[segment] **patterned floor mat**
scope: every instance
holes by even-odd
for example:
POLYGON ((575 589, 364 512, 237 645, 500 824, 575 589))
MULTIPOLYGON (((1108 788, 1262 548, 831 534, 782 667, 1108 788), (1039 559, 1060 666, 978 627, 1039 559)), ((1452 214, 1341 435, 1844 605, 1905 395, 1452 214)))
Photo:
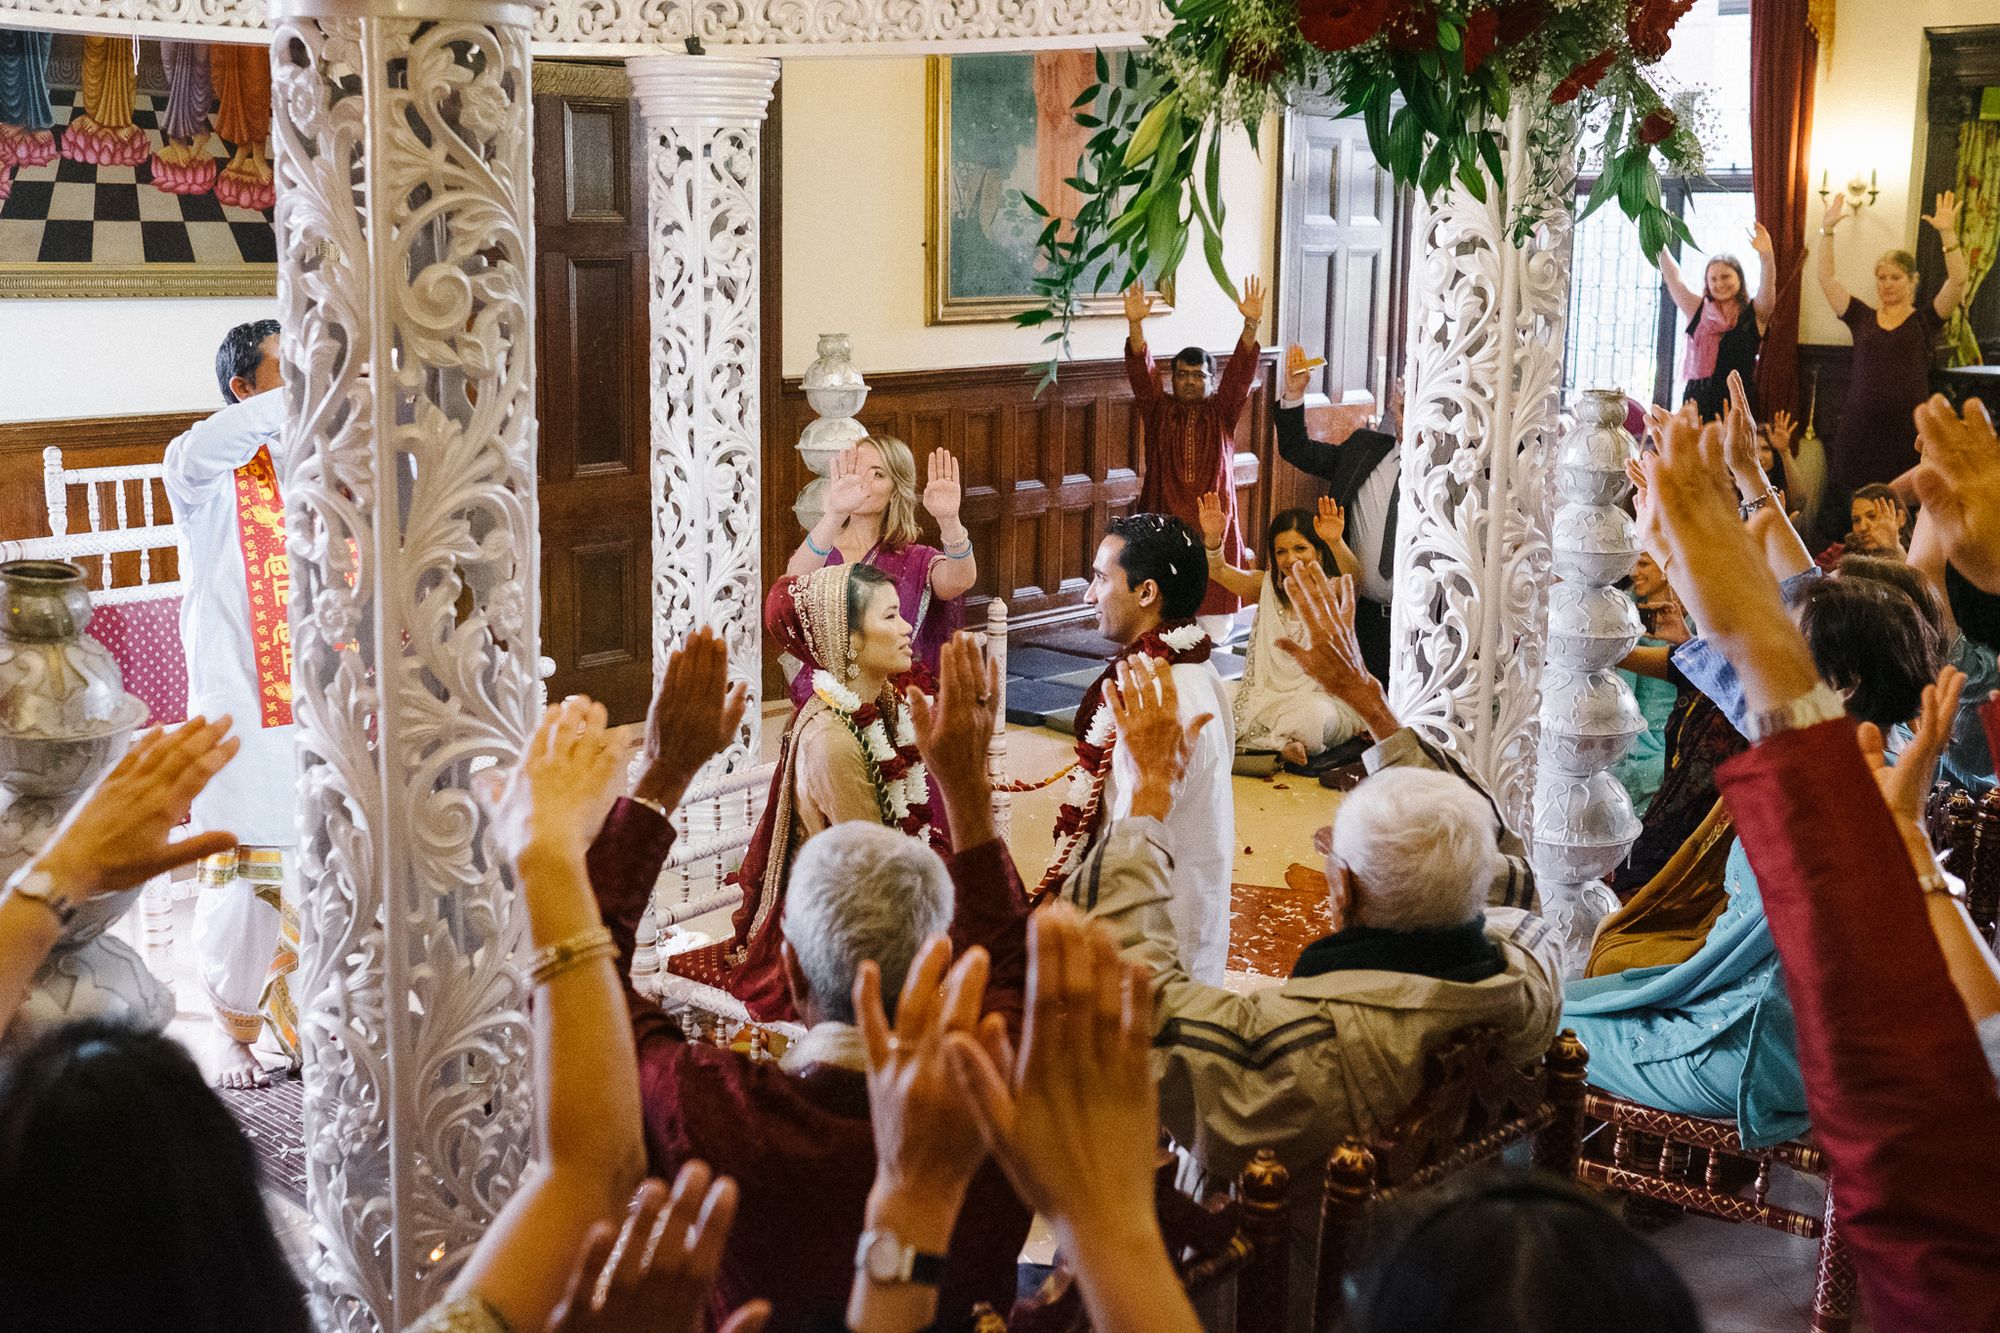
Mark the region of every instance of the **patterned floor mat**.
POLYGON ((303 1145, 302 1079, 294 1075, 277 1078, 269 1087, 241 1090, 220 1090, 221 1097, 254 1147, 265 1187, 285 1196, 302 1209, 306 1206, 306 1160, 303 1145))

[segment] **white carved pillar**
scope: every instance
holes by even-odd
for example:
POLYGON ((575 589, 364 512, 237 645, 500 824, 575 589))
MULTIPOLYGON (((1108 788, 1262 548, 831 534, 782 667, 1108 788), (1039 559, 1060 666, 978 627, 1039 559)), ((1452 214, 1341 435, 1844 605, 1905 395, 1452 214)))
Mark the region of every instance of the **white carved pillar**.
POLYGON ((759 171, 761 128, 779 69, 777 60, 675 55, 632 57, 627 64, 646 129, 651 273, 651 432, 654 499, 653 588, 654 660, 657 679, 669 650, 697 625, 711 625, 728 640, 732 677, 748 684, 751 698, 742 735, 721 756, 722 767, 733 770, 756 762, 760 698, 763 585, 760 556, 759 171))
POLYGON ((303 1044, 316 1323, 325 1330, 399 1330, 432 1304, 511 1190, 528 1156, 532 1105, 521 981, 511 958, 523 927, 468 786, 472 769, 516 755, 537 712, 538 625, 528 31, 535 5, 477 0, 278 0, 272 43, 279 289, 287 405, 285 470, 300 798, 298 859, 304 951, 295 982, 303 1044))
POLYGON ((1555 441, 1567 305, 1574 116, 1518 89, 1504 135, 1505 190, 1488 183, 1484 202, 1456 183, 1437 205, 1418 204, 1411 290, 1398 540, 1392 620, 1391 703, 1400 719, 1459 756, 1488 784, 1509 827, 1525 837, 1530 829, 1548 572, 1551 458, 1555 441))

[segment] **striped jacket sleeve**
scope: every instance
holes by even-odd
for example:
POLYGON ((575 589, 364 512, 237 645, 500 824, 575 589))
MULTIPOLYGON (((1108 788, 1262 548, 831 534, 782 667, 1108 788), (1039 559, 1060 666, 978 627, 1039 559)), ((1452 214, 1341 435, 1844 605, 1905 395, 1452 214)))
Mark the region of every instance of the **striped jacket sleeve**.
POLYGON ((1416 731, 1407 726, 1371 748, 1362 758, 1369 774, 1391 767, 1420 767, 1446 772, 1463 780, 1487 798, 1500 825, 1499 849, 1503 855, 1488 894, 1488 905, 1539 911, 1533 871, 1528 861, 1525 845, 1519 836, 1511 830, 1483 784, 1451 754, 1419 736, 1416 731))

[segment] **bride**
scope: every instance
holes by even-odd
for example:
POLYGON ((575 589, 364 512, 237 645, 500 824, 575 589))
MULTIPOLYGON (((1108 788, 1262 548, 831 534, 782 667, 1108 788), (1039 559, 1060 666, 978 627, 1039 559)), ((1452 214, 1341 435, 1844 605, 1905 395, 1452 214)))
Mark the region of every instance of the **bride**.
POLYGON ((781 911, 792 862, 804 841, 836 823, 869 819, 920 836, 930 821, 926 783, 906 709, 889 683, 912 665, 911 627, 900 614, 897 586, 870 564, 839 564, 779 580, 766 602, 765 625, 782 649, 806 663, 814 688, 787 728, 762 819, 736 876, 745 896, 733 918, 733 938, 667 960, 672 973, 727 990, 760 1022, 793 1020, 779 953, 781 911))

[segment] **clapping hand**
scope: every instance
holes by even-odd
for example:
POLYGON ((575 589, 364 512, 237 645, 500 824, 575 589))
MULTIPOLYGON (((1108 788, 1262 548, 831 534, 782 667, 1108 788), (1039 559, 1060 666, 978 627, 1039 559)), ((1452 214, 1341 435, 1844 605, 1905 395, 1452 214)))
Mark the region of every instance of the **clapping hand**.
POLYGON ((1261 323, 1265 307, 1266 289, 1262 279, 1254 274, 1245 278, 1242 297, 1236 304, 1245 321, 1246 330, 1253 333, 1261 323))
POLYGON ((1198 519, 1205 545, 1210 551, 1221 547, 1226 533, 1226 519, 1220 498, 1215 492, 1209 492, 1201 496, 1198 502, 1198 519))
POLYGON ((948 450, 937 448, 929 455, 927 483, 923 492, 922 503, 927 512, 942 525, 955 521, 959 515, 962 497, 960 464, 948 450))
POLYGON ((1740 493, 1747 499, 1764 493, 1771 488, 1759 462, 1756 438, 1756 423, 1740 373, 1732 370, 1727 379, 1729 402, 1725 410, 1723 424, 1726 463, 1740 493))
POLYGON ((1936 196, 1933 212, 1922 216, 1922 221, 1933 227, 1948 244, 1957 235, 1958 201, 1954 191, 1946 190, 1936 196))
POLYGON ((1152 312, 1153 302, 1146 292, 1143 277, 1133 282, 1123 293, 1124 314, 1129 324, 1135 331, 1152 312))
POLYGON ((1342 507, 1332 497, 1321 497, 1318 502, 1314 526, 1315 532, 1329 548, 1337 548, 1343 540, 1345 519, 1342 507))
POLYGON ((823 500, 825 511, 844 520, 854 514, 867 501, 868 483, 862 472, 857 447, 850 447, 837 453, 830 463, 823 500))
POLYGON ((1030 926, 1030 1001, 1018 1057, 1000 1033, 984 1028, 978 1042, 959 1032, 950 1037, 949 1056, 988 1149, 1000 1164, 1021 1200, 1049 1220, 1072 1259, 1080 1249, 1099 1255, 1136 1243, 1159 1244, 1153 1181, 1158 1130, 1156 1088, 1148 1060, 1154 1031, 1149 972, 1143 964, 1125 964, 1112 937, 1060 901, 1035 913, 1030 926))
MULTIPOLYGON (((735 1216, 738 1190, 727 1177, 712 1181, 706 1164, 693 1160, 682 1167, 670 1194, 658 1179, 645 1181, 633 1200, 621 1229, 600 1221, 585 1239, 565 1294, 548 1321, 547 1333, 692 1333, 701 1323, 735 1216)), ((717 1333, 758 1333, 770 1315, 768 1302, 753 1301, 734 1312, 717 1333)))
POLYGON ((1915 415, 1921 459, 1913 478, 1916 493, 1952 566, 1976 586, 1990 593, 2000 593, 2000 440, 1982 402, 1969 400, 1960 417, 1939 394, 1917 408, 1915 415))
POLYGON ((671 808, 704 764, 736 738, 747 704, 747 684, 729 682, 726 642, 712 628, 697 627, 679 647, 671 652, 647 719, 645 749, 647 768, 638 793, 671 808))
POLYGON ((1277 646, 1290 655, 1323 690, 1353 707, 1379 741, 1399 729, 1380 684, 1367 669, 1354 628, 1355 602, 1353 579, 1347 575, 1332 580, 1314 561, 1295 565, 1284 583, 1289 600, 1306 625, 1310 643, 1305 645, 1288 636, 1277 639, 1277 646))
POLYGON ((930 774, 951 806, 951 824, 961 847, 977 846, 977 841, 964 841, 961 810, 991 809, 987 765, 989 744, 996 728, 1000 683, 999 662, 987 659, 976 635, 960 630, 942 646, 937 674, 938 692, 934 702, 912 687, 905 696, 918 749, 930 774))
POLYGON ((580 862, 603 822, 614 797, 610 784, 618 766, 618 750, 607 730, 605 708, 582 696, 573 696, 547 709, 513 769, 503 777, 490 769, 476 790, 491 815, 493 839, 505 857, 514 864, 537 852, 580 862))
POLYGON ((78 898, 128 889, 175 868, 236 847, 236 836, 216 830, 169 842, 169 834, 185 818, 193 799, 237 752, 241 741, 228 735, 232 720, 226 715, 212 722, 197 716, 171 731, 153 729, 140 738, 79 802, 33 860, 36 869, 47 871, 61 888, 78 898))

